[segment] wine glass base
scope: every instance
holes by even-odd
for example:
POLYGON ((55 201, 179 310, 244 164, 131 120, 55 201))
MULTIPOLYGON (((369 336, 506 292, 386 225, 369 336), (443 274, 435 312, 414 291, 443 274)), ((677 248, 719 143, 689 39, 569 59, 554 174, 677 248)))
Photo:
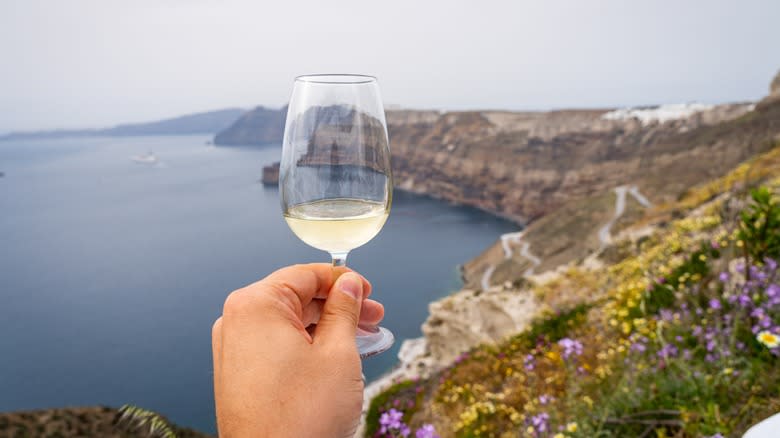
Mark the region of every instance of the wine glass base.
POLYGON ((356 337, 357 348, 361 358, 366 358, 383 352, 389 349, 394 343, 395 339, 393 334, 387 328, 378 327, 358 327, 356 337))

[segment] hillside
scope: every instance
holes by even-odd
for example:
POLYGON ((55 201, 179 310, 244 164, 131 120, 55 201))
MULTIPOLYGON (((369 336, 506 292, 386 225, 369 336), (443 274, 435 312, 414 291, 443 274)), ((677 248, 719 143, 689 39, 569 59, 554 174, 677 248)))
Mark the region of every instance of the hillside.
MULTIPOLYGON (((677 201, 644 208, 612 235, 606 248, 591 259, 573 263, 544 275, 529 275, 519 270, 506 282, 485 290, 464 290, 431 304, 431 315, 423 327, 425 337, 416 357, 407 358, 406 372, 396 374, 395 384, 374 398, 366 418, 365 436, 393 436, 379 432, 384 413, 415 429, 431 424, 442 437, 508 437, 739 436, 751 425, 780 410, 780 291, 777 283, 780 248, 780 140, 767 152, 748 160, 721 177, 691 189, 677 201)), ((518 252, 518 246, 510 242, 510 252, 518 252)))
POLYGON ((775 283, 780 244, 780 101, 774 87, 768 97, 738 116, 671 131, 656 124, 657 139, 641 144, 632 180, 617 179, 590 194, 569 200, 534 222, 522 232, 507 234, 464 268, 466 288, 429 305, 430 316, 423 326, 424 337, 403 344, 400 365, 391 375, 369 385, 366 391, 371 401, 364 423, 366 436, 394 436, 386 420, 392 418, 411 428, 434 427, 441 436, 609 437, 636 436, 738 436, 751 425, 780 409, 780 287, 775 283))
MULTIPOLYGON (((746 159, 771 147, 780 135, 780 99, 755 106, 754 110, 735 119, 712 125, 704 125, 686 132, 673 134, 640 148, 634 161, 625 163, 626 168, 614 171, 620 176, 616 178, 605 177, 603 183, 593 182, 588 191, 561 206, 530 224, 523 234, 522 240, 529 245, 528 250, 542 262, 535 269, 536 274, 572 260, 583 260, 598 250, 602 245, 598 235, 599 230, 614 214, 615 189, 622 186, 633 188, 651 204, 662 204, 675 201, 690 187, 716 177, 746 159)), ((467 286, 478 286, 488 266, 496 265, 493 283, 507 281, 530 266, 528 259, 515 255, 508 259, 504 257, 500 241, 477 258, 466 264, 464 271, 467 286)), ((623 219, 640 214, 646 207, 640 204, 633 195, 626 198, 626 212, 623 219)), ((619 221, 614 224, 614 231, 619 231, 624 224, 619 221)))
POLYGON ((28 132, 14 132, 6 135, 0 136, 0 140, 19 140, 24 139, 78 137, 93 136, 124 136, 210 134, 218 132, 228 127, 246 112, 242 109, 233 108, 213 111, 198 113, 156 121, 118 125, 114 127, 102 129, 59 130, 28 132))

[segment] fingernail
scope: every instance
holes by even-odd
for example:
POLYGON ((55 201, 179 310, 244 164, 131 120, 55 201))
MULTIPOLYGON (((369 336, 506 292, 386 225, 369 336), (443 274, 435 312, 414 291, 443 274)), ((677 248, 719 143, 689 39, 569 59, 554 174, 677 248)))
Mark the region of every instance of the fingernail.
POLYGON ((361 299, 362 293, 362 282, 360 278, 355 274, 351 273, 345 273, 340 276, 339 281, 339 289, 346 294, 357 300, 361 299))

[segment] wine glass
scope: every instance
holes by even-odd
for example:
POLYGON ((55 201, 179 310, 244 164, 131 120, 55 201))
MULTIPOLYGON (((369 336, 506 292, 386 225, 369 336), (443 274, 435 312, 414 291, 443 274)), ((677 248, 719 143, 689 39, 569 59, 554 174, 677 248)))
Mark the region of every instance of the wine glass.
MULTIPOLYGON (((309 246, 331 253, 333 267, 344 267, 349 251, 366 243, 378 234, 388 217, 392 200, 392 179, 385 114, 376 77, 363 75, 323 74, 296 77, 287 114, 279 181, 281 204, 285 219, 292 231, 309 246)), ((356 339, 361 358, 384 352, 393 345, 394 337, 386 328, 359 326, 356 339)))

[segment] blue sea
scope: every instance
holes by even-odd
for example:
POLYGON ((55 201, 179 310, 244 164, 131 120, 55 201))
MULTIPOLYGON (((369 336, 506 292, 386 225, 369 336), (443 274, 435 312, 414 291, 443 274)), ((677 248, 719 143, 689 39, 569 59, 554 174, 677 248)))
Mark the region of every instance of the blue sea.
MULTIPOLYGON (((328 261, 330 256, 306 246, 290 232, 279 211, 278 190, 258 183, 262 166, 278 160, 281 151, 278 145, 253 148, 213 147, 208 136, 168 136, 160 137, 83 138, 0 142, 0 235, 0 411, 69 406, 134 404, 162 413, 176 423, 214 433, 210 338, 211 326, 229 292, 254 281, 280 267, 299 262, 328 261), (141 165, 129 158, 153 151, 159 162, 141 165)), ((393 367, 401 340, 421 335, 420 326, 427 315, 427 303, 460 288, 458 267, 517 226, 474 209, 455 206, 429 198, 396 192, 390 218, 378 237, 350 254, 349 265, 372 280, 375 298, 386 305, 385 326, 394 332, 398 340, 393 350, 365 361, 364 371, 370 381, 393 367)))

